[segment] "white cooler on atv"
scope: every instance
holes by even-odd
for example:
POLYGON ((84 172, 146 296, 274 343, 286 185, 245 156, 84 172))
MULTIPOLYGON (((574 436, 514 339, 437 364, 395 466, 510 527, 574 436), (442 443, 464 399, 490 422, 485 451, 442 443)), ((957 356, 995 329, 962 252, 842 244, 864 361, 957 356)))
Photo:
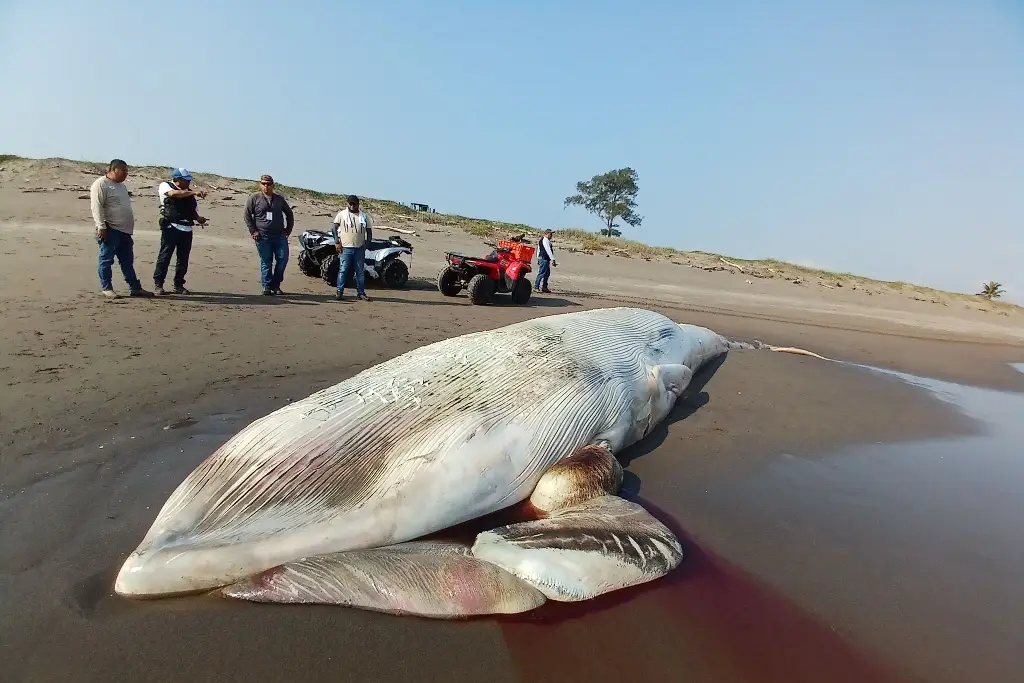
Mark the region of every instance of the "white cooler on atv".
MULTIPOLYGON (((390 236, 386 239, 371 239, 367 246, 364 265, 367 281, 381 282, 388 287, 395 288, 404 287, 408 280, 413 247, 409 242, 398 236, 390 236), (405 262, 406 255, 409 262, 405 262)), ((311 277, 319 277, 333 287, 337 287, 337 280, 340 268, 340 261, 336 246, 336 240, 331 232, 315 230, 306 230, 300 234, 298 239, 301 249, 297 260, 300 271, 305 275, 311 277)), ((354 286, 354 273, 349 273, 347 286, 354 286)))

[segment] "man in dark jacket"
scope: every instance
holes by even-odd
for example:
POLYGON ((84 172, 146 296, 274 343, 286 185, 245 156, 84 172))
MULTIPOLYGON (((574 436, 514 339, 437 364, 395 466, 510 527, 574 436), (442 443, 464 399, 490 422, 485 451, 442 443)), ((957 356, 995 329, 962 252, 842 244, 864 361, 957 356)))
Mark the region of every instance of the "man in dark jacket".
POLYGON ((292 210, 284 197, 274 192, 274 179, 265 173, 260 180, 260 191, 249 196, 244 209, 243 218, 251 236, 255 242, 261 263, 261 281, 264 295, 280 295, 288 254, 288 239, 294 226, 294 218, 292 210))
POLYGON ((550 293, 548 286, 548 281, 552 266, 558 266, 554 258, 552 242, 553 230, 547 229, 539 242, 537 256, 539 266, 535 284, 535 290, 545 293, 550 293))
POLYGON ((193 238, 193 228, 195 224, 205 225, 208 220, 198 214, 197 197, 205 199, 206 191, 195 191, 189 188, 193 178, 189 171, 183 168, 177 168, 172 171, 172 182, 163 181, 158 188, 158 195, 160 199, 160 212, 159 225, 161 229, 161 241, 154 272, 155 293, 162 296, 166 293, 163 287, 172 254, 177 254, 174 278, 174 292, 178 294, 189 294, 184 285, 193 238))

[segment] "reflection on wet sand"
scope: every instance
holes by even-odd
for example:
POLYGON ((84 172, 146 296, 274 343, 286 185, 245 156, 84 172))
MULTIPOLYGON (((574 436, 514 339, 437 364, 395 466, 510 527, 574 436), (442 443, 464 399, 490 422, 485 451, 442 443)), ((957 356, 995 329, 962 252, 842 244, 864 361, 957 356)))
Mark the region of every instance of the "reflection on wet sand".
POLYGON ((661 580, 585 603, 567 604, 550 603, 534 613, 501 619, 503 632, 524 681, 534 682, 575 680, 708 681, 757 683, 829 681, 835 683, 871 683, 898 680, 827 625, 746 572, 704 548, 688 536, 671 514, 640 497, 639 501, 674 531, 684 543, 685 560, 678 570, 661 580))
MULTIPOLYGON (((895 444, 872 444, 840 449, 815 459, 782 454, 752 474, 692 486, 665 476, 663 459, 639 459, 631 468, 644 482, 644 494, 658 500, 667 515, 684 521, 688 530, 743 571, 704 551, 691 552, 669 586, 658 586, 622 609, 632 612, 646 601, 656 618, 645 632, 675 632, 677 658, 685 658, 687 649, 701 643, 702 663, 679 662, 687 675, 695 673, 699 680, 838 680, 851 671, 849 680, 880 680, 884 674, 866 663, 865 656, 914 681, 1024 681, 1024 666, 1015 654, 1024 648, 1018 617, 1024 610, 1024 589, 1018 579, 1024 568, 1024 527, 1019 488, 1024 472, 1019 444, 1024 442, 1024 396, 871 369, 915 385, 982 422, 981 435, 895 444), (718 656, 723 667, 701 676, 718 656), (783 600, 765 586, 771 586, 793 602, 783 600), (856 643, 858 655, 843 643, 856 643)), ((608 634, 619 658, 646 646, 641 638, 608 622, 608 634)), ((580 636, 597 631, 598 619, 574 625, 580 636)))

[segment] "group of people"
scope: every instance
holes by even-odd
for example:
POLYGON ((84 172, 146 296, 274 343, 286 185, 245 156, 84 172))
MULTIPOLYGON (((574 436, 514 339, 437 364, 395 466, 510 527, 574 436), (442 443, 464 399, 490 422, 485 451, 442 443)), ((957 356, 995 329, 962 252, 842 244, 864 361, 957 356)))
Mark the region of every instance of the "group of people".
MULTIPOLYGON (((143 297, 168 294, 164 287, 172 256, 176 256, 172 290, 177 294, 190 294, 185 285, 195 225, 205 226, 209 220, 199 214, 198 200, 207 197, 205 190, 191 190, 192 174, 185 168, 173 168, 170 180, 161 182, 158 186, 160 241, 153 277, 154 291, 145 290, 135 271, 133 238, 135 218, 130 195, 124 183, 129 173, 127 162, 116 158, 109 163, 106 174, 97 178, 90 187, 90 201, 99 249, 99 277, 102 296, 119 298, 112 285, 112 266, 116 257, 132 297, 143 297)), ((275 184, 272 176, 265 174, 260 177, 260 190, 248 197, 243 212, 243 219, 260 257, 262 294, 269 296, 280 295, 289 252, 288 241, 294 226, 293 211, 285 198, 274 191, 275 184)), ((365 250, 372 236, 372 220, 361 208, 358 196, 348 195, 346 208, 339 211, 332 222, 340 261, 335 297, 342 301, 349 273, 353 269, 358 300, 370 301, 365 292, 365 250)), ((539 245, 536 290, 550 292, 547 286, 551 265, 556 265, 551 241, 552 231, 547 230, 539 245)))

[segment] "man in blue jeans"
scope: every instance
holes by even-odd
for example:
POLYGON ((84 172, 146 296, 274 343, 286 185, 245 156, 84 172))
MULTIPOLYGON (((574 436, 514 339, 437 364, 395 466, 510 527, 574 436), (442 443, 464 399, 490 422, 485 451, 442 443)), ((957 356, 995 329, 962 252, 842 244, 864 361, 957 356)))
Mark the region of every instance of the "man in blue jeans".
POLYGON ((96 240, 99 245, 98 272, 102 295, 111 298, 119 298, 112 285, 112 267, 115 256, 119 263, 121 271, 133 297, 152 296, 151 292, 144 290, 134 268, 134 252, 133 235, 135 219, 129 193, 124 183, 128 175, 128 167, 125 161, 116 158, 110 162, 106 175, 97 178, 90 187, 90 204, 96 232, 96 240))
POLYGON ((365 257, 366 245, 372 235, 372 223, 369 216, 360 210, 359 198, 353 194, 347 197, 348 207, 337 214, 332 225, 340 260, 336 298, 343 301, 349 270, 354 268, 354 277, 357 290, 357 299, 364 301, 370 301, 364 290, 365 276, 365 257))
POLYGON ((535 284, 535 290, 545 293, 550 293, 548 286, 551 266, 558 266, 553 254, 552 239, 553 231, 550 229, 546 229, 539 243, 539 248, 537 253, 538 265, 538 272, 535 284))
POLYGON ((288 257, 288 239, 294 226, 294 216, 291 208, 284 197, 274 192, 274 179, 265 173, 260 180, 260 191, 249 197, 244 208, 243 217, 251 236, 255 242, 261 263, 261 282, 264 295, 282 295, 281 286, 288 257))

